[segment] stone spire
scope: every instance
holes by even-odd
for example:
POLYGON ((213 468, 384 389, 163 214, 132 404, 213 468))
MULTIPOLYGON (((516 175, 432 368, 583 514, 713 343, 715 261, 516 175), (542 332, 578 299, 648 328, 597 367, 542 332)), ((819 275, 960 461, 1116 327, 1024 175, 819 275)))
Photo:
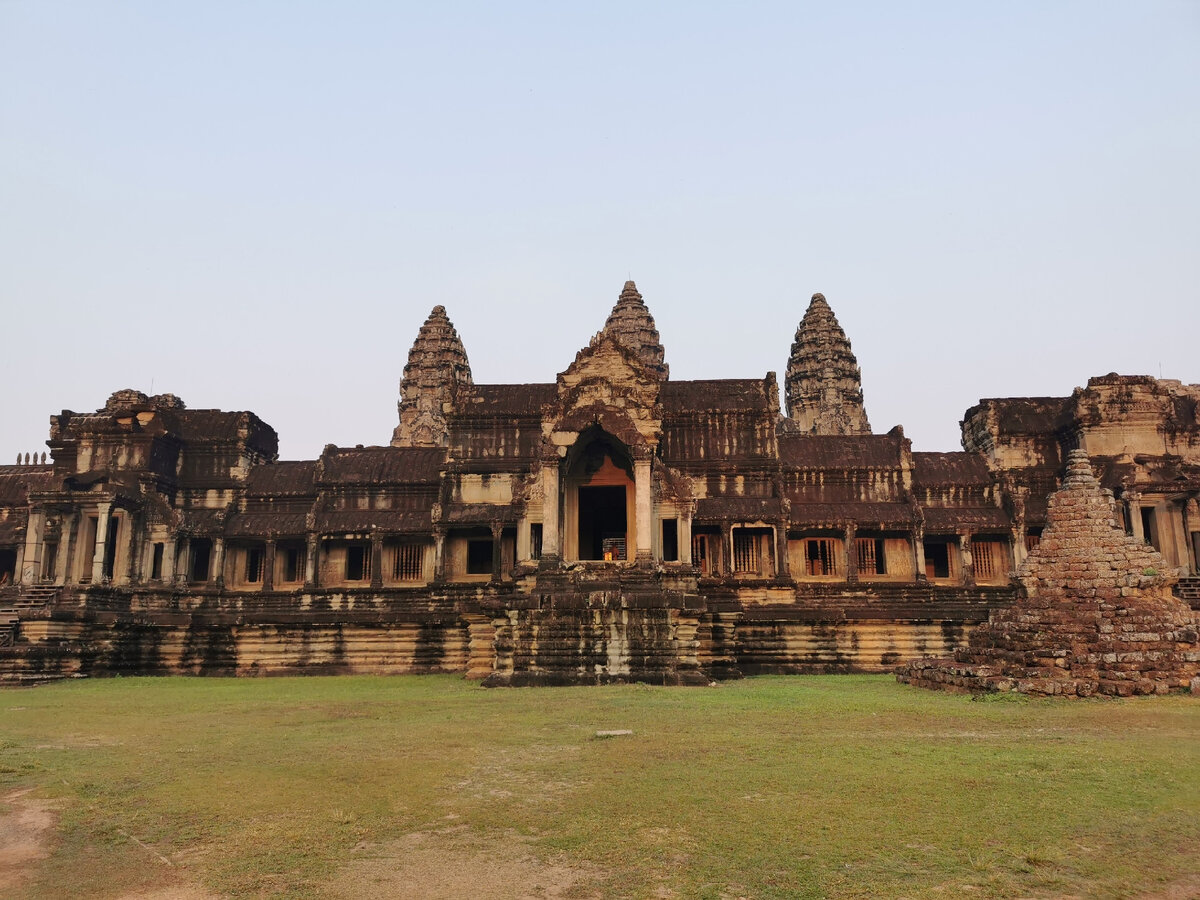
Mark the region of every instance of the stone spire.
POLYGON ((663 381, 668 380, 669 368, 664 361, 664 352, 654 320, 633 281, 626 281, 618 300, 604 325, 604 332, 610 334, 636 354, 641 361, 663 381))
POLYGON ((454 402, 458 386, 472 384, 472 376, 465 349, 443 306, 437 305, 420 329, 411 349, 400 385, 399 424, 394 431, 391 443, 395 446, 445 446, 447 442, 446 405, 454 402))
POLYGON ((813 294, 811 302, 796 332, 786 372, 785 386, 788 415, 796 422, 801 432, 817 434, 871 434, 871 429, 864 409, 859 367, 844 332, 822 294, 813 294))

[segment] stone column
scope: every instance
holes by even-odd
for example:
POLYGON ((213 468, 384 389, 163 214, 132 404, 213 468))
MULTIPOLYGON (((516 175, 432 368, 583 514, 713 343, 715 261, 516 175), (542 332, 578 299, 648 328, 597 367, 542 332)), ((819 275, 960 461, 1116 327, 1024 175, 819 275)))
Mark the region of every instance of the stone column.
POLYGON ((560 522, 559 517, 559 466, 557 457, 542 460, 543 508, 542 560, 561 558, 560 522))
POLYGON ((77 539, 75 532, 80 518, 78 512, 73 512, 64 517, 61 534, 57 567, 55 575, 55 584, 60 585, 66 584, 69 577, 71 563, 77 539))
POLYGON ((270 539, 265 542, 262 581, 262 590, 266 592, 273 591, 274 587, 274 574, 276 555, 276 540, 270 539))
POLYGON ((168 584, 175 582, 175 539, 173 534, 162 546, 162 580, 168 584))
POLYGON ((1140 543, 1146 543, 1147 539, 1144 533, 1141 512, 1141 504, 1133 499, 1129 499, 1127 507, 1132 534, 1140 543))
POLYGON ((844 548, 846 563, 846 579, 848 583, 856 583, 858 579, 858 565, 856 539, 856 523, 850 523, 844 529, 844 548))
POLYGON ((213 538, 212 547, 212 562, 209 574, 209 579, 210 583, 215 583, 218 588, 224 587, 224 581, 225 543, 222 537, 213 538))
POLYGON ((1028 554, 1026 547, 1026 530, 1024 524, 1022 523, 1012 529, 1013 552, 1012 553, 1014 570, 1019 567, 1024 561, 1028 554))
POLYGON ((491 523, 492 547, 492 564, 491 581, 498 582, 502 580, 502 541, 503 525, 500 523, 491 523))
POLYGON ((103 502, 98 505, 98 514, 95 547, 92 566, 91 584, 95 585, 101 583, 103 576, 103 569, 105 560, 111 507, 111 502, 103 502))
POLYGON ((371 569, 370 586, 377 589, 382 587, 382 567, 383 563, 382 548, 382 537, 377 534, 372 534, 370 541, 370 550, 371 554, 370 561, 371 569))
POLYGON ((131 512, 126 515, 128 533, 128 538, 126 546, 127 562, 123 583, 128 584, 141 583, 142 563, 143 554, 137 552, 139 545, 141 517, 131 512))
MULTIPOLYGON (((733 571, 732 527, 730 522, 721 522, 721 558, 719 562, 719 570, 721 575, 731 575, 733 571)), ((714 573, 718 570, 713 567, 714 573)))
POLYGON ((958 534, 958 546, 960 566, 960 582, 966 586, 975 586, 973 559, 970 546, 972 536, 972 531, 963 531, 958 534))
POLYGON ((689 566, 693 565, 692 550, 692 507, 690 503, 685 504, 681 503, 679 507, 679 527, 678 531, 679 549, 679 558, 682 563, 689 566))
POLYGON ((173 562, 174 580, 179 584, 184 584, 189 580, 191 560, 190 559, 190 537, 183 537, 181 540, 177 541, 178 549, 173 562), (181 571, 177 564, 182 561, 181 571))
POLYGON ((40 509, 32 509, 29 514, 25 538, 23 558, 19 574, 20 582, 24 584, 34 584, 38 579, 40 572, 42 540, 45 518, 45 512, 40 509))
POLYGON ((442 581, 445 577, 445 550, 446 530, 443 528, 434 528, 434 581, 442 581))
POLYGON ((926 571, 926 563, 923 544, 924 534, 923 528, 918 527, 913 530, 911 538, 912 540, 915 582, 924 584, 927 580, 926 571))
POLYGON ((776 552, 776 576, 790 577, 790 561, 788 551, 788 521, 785 519, 778 524, 775 530, 776 552))
POLYGON ((317 535, 309 534, 306 538, 305 581, 305 590, 315 590, 319 585, 319 567, 318 563, 319 541, 317 535))
POLYGON ((652 559, 652 518, 651 495, 651 462, 648 457, 635 459, 634 463, 635 481, 636 560, 641 563, 650 563, 652 559))

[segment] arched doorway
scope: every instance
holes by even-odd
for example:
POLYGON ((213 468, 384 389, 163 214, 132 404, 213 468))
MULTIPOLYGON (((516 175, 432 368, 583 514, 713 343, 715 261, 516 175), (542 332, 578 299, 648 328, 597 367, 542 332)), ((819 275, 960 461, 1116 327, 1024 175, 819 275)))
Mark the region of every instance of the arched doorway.
POLYGON ((565 547, 567 559, 606 561, 629 561, 635 543, 634 510, 635 496, 632 457, 622 442, 595 426, 582 433, 567 458, 565 489, 565 547))

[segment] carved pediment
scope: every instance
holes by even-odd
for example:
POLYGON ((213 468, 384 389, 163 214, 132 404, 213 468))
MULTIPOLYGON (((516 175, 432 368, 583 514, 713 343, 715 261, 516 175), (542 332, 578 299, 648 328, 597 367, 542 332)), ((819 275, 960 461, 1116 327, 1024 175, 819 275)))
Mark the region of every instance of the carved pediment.
POLYGON ((661 428, 661 408, 658 401, 660 381, 638 356, 609 333, 601 332, 594 337, 588 346, 578 353, 574 362, 557 379, 558 392, 555 402, 543 412, 545 434, 558 446, 568 446, 572 438, 594 424, 599 426, 631 447, 656 446, 661 428))

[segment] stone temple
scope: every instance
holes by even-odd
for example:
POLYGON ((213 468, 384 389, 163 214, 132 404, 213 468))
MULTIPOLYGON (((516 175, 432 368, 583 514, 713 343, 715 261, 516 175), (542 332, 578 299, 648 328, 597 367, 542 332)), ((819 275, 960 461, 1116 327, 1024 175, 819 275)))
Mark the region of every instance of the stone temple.
POLYGON ((673 381, 655 321, 633 282, 627 282, 601 331, 546 384, 476 384, 463 342, 443 307, 436 305, 416 336, 400 385, 398 420, 388 446, 327 447, 316 460, 280 461, 275 431, 253 413, 190 409, 174 395, 118 390, 97 412, 53 414, 45 452, 0 468, 0 680, 27 681, 78 674, 155 673, 233 674, 457 672, 495 685, 644 681, 685 685, 755 673, 880 672, 914 659, 949 659, 974 648, 972 629, 992 626, 1028 592, 1013 575, 1035 557, 1039 572, 1053 570, 1050 497, 1061 485, 1071 450, 1110 494, 1112 522, 1129 545, 1156 553, 1157 597, 1200 605, 1200 386, 1139 376, 1095 377, 1070 397, 985 399, 963 416, 963 452, 915 452, 900 427, 874 434, 867 418, 857 359, 828 302, 818 293, 802 316, 785 370, 783 414, 775 373, 744 379, 673 381))

